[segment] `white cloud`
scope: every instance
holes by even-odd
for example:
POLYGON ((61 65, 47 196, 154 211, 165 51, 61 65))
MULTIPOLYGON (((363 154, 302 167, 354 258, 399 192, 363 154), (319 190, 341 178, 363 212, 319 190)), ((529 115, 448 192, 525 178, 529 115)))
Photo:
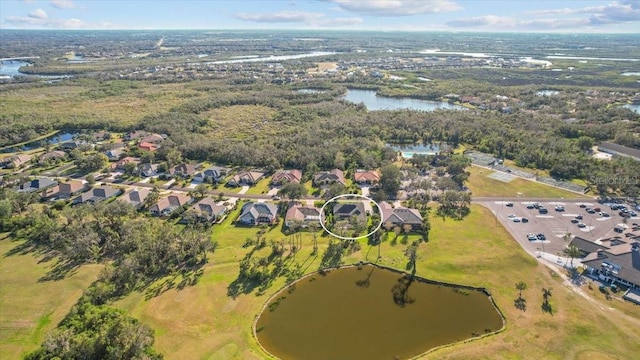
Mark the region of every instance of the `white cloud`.
POLYGON ((48 18, 48 16, 46 12, 40 8, 39 8, 28 14, 28 17, 39 19, 44 19, 48 18))
POLYGON ((249 21, 267 23, 299 22, 306 22, 311 21, 315 18, 320 18, 325 16, 324 14, 320 13, 297 11, 280 11, 282 12, 270 13, 242 13, 236 14, 236 17, 242 20, 249 21))
POLYGON ((5 19, 5 23, 17 28, 31 28, 54 29, 110 29, 117 28, 115 25, 108 22, 96 23, 88 23, 79 19, 71 18, 73 19, 61 19, 39 18, 28 16, 10 16, 5 19))
POLYGON ((519 19, 511 17, 503 17, 491 15, 482 16, 459 19, 447 22, 447 26, 461 28, 480 28, 496 30, 548 30, 572 28, 589 25, 589 20, 581 18, 545 19, 519 19))
POLYGON ((296 11, 279 11, 281 12, 269 13, 239 13, 235 15, 240 20, 262 23, 300 23, 312 26, 321 27, 334 27, 349 26, 363 23, 363 19, 355 17, 349 18, 327 18, 325 14, 323 13, 296 11))
POLYGON ((335 3, 341 9, 368 15, 383 16, 404 16, 422 14, 428 14, 459 11, 464 8, 452 0, 317 0, 320 1, 335 3))
POLYGON ((594 6, 578 8, 569 8, 542 10, 529 12, 530 15, 547 16, 582 14, 589 14, 588 20, 589 24, 595 26, 606 24, 630 22, 640 21, 640 1, 626 1, 624 2, 613 2, 607 5, 601 6, 594 6))
POLYGON ((75 8, 76 6, 73 2, 72 0, 51 0, 51 5, 57 8, 62 9, 66 9, 75 8))

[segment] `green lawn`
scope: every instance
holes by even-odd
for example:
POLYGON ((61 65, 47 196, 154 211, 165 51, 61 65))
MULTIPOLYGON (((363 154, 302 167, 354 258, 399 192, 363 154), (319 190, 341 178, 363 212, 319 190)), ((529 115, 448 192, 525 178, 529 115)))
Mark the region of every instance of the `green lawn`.
POLYGON ((473 196, 484 197, 482 196, 528 197, 551 198, 584 198, 586 196, 564 190, 551 186, 520 178, 516 178, 510 182, 503 182, 489 177, 487 177, 495 171, 479 167, 471 166, 466 169, 470 172, 470 176, 465 185, 471 190, 473 196))
POLYGON ((248 191, 247 190, 247 194, 267 194, 270 189, 269 184, 271 180, 271 178, 270 177, 266 177, 258 182, 255 186, 250 187, 248 191))
POLYGON ((102 265, 88 265, 82 267, 63 280, 53 281, 39 281, 54 265, 56 260, 46 261, 44 255, 24 254, 17 250, 22 245, 24 241, 10 241, 6 234, 0 234, 0 359, 19 359, 28 352, 36 349, 45 338, 47 333, 54 328, 64 317, 89 285, 96 280, 102 265), (11 251, 17 251, 14 255, 11 251))
MULTIPOLYGON (((432 219, 433 228, 429 242, 420 246, 417 270, 419 275, 434 279, 488 288, 508 320, 505 332, 488 338, 439 350, 423 358, 450 359, 489 358, 581 358, 585 356, 603 356, 604 351, 613 358, 633 358, 640 350, 640 334, 631 331, 638 322, 637 309, 635 319, 626 318, 623 313, 633 314, 634 309, 618 300, 613 304, 592 293, 594 304, 569 289, 543 265, 539 265, 523 251, 500 224, 496 225, 489 210, 474 205, 470 216, 462 221, 432 219), (529 307, 526 312, 514 309, 513 302, 517 295, 514 284, 522 280, 530 286, 523 294, 529 307), (541 311, 542 287, 553 289, 551 303, 555 312, 552 316, 541 311), (624 311, 608 310, 620 306, 624 311)), ((252 337, 251 331, 252 321, 268 297, 282 285, 284 280, 280 278, 262 297, 252 293, 234 298, 227 296, 227 287, 238 275, 238 262, 248 250, 240 246, 248 236, 254 236, 258 229, 234 226, 226 221, 213 232, 219 246, 196 286, 169 290, 156 297, 147 300, 143 293, 135 293, 116 303, 156 330, 156 346, 168 358, 193 359, 262 359, 266 358, 252 337)), ((392 242, 390 237, 381 247, 382 264, 404 269, 406 262, 403 253, 405 246, 400 241, 392 242)), ((317 270, 320 257, 311 256, 311 234, 303 234, 303 249, 294 257, 306 272, 317 270)), ((345 257, 346 264, 368 259, 374 261, 377 256, 377 248, 370 248, 361 240, 362 250, 345 257)), ((286 239, 278 227, 266 232, 267 241, 286 239)), ((319 237, 321 255, 330 237, 319 237)), ((271 251, 268 247, 259 251, 259 256, 265 256, 271 251)))

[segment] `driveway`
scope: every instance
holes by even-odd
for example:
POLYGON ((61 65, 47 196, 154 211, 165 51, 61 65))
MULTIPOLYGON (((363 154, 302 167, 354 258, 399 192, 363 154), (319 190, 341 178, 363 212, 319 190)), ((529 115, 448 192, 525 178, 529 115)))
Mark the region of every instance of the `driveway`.
POLYGON ((244 194, 249 190, 249 186, 242 186, 241 190, 236 194, 244 194))

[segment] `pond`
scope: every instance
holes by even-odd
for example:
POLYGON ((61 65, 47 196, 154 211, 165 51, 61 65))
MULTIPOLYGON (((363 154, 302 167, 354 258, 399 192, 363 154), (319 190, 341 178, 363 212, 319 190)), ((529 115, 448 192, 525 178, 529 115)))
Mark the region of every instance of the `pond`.
POLYGON ((626 108, 627 108, 639 114, 640 114, 640 104, 626 104, 622 106, 626 108))
POLYGON ((363 102, 369 111, 382 110, 390 110, 407 109, 425 111, 433 111, 437 109, 456 110, 467 110, 464 107, 450 104, 447 102, 426 100, 410 98, 399 98, 378 96, 376 91, 372 90, 349 89, 343 98, 344 100, 358 104, 363 102))
POLYGON ((325 90, 314 89, 308 88, 304 88, 306 89, 298 89, 294 92, 306 94, 311 94, 324 93, 327 91, 325 90))
POLYGON ((28 74, 20 72, 20 68, 24 66, 32 66, 31 63, 25 61, 19 60, 5 60, 0 62, 0 77, 7 77, 12 78, 16 76, 32 76, 42 78, 61 79, 71 77, 71 75, 46 75, 28 74))
POLYGON ((323 275, 316 273, 303 278, 272 297, 255 323, 255 330, 258 341, 266 351, 281 359, 402 359, 414 357, 436 347, 464 340, 500 330, 503 326, 503 319, 487 294, 481 290, 458 286, 429 283, 417 277, 412 279, 408 275, 371 265, 332 270, 323 275))
POLYGON ((47 144, 54 145, 71 140, 79 133, 71 133, 67 132, 63 133, 58 132, 48 137, 15 146, 9 146, 4 148, 0 148, 0 153, 10 153, 24 151, 28 151, 42 147, 46 146, 47 144))
POLYGON ((449 145, 445 143, 439 144, 420 144, 406 145, 386 144, 390 147, 397 151, 400 151, 403 158, 413 158, 414 154, 425 155, 434 155, 443 151, 446 151, 450 149, 449 145))

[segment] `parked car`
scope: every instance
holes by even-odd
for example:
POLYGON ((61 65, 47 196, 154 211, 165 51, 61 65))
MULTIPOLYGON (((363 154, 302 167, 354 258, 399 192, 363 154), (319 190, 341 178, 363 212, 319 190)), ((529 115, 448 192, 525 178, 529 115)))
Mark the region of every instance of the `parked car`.
POLYGON ((579 207, 582 208, 586 208, 587 207, 586 204, 580 204, 579 207))
POLYGON ((517 217, 514 217, 512 220, 512 221, 518 223, 516 222, 521 222, 521 218, 517 217))
POLYGON ((514 206, 513 202, 508 202, 504 205, 508 207, 512 207, 514 206))
POLYGON ((537 240, 537 236, 536 235, 532 233, 528 233, 527 235, 527 239, 530 241, 532 241, 537 240))
POLYGON ((606 212, 600 212, 600 213, 599 215, 603 217, 610 217, 610 214, 606 212))
POLYGON ((555 211, 560 212, 566 211, 565 210, 564 206, 556 206, 555 209, 555 211))
POLYGON ((548 210, 546 208, 542 207, 541 206, 538 210, 540 214, 547 214, 548 212, 548 210))
POLYGON ((591 208, 587 208, 586 211, 587 213, 592 214, 593 214, 597 212, 595 210, 591 208))
POLYGON ((583 218, 583 216, 581 215, 577 215, 576 214, 575 219, 582 220, 583 218))
POLYGON ((533 204, 527 204, 526 207, 528 209, 534 209, 535 207, 535 205, 533 204))
POLYGON ((571 220, 571 224, 572 223, 576 224, 579 223, 579 220, 575 218, 571 220))
POLYGON ((596 212, 600 212, 601 210, 601 208, 600 207, 596 207, 592 209, 596 212))
POLYGON ((509 214, 508 217, 509 219, 513 219, 517 217, 516 216, 515 214, 509 214))
POLYGON ((546 240, 546 236, 542 233, 538 233, 536 236, 537 239, 540 240, 546 240))
POLYGON ((524 223, 528 223, 528 219, 524 217, 522 219, 521 217, 521 222, 524 223))
POLYGON ((576 225, 580 228, 584 228, 587 226, 583 223, 581 222, 576 225))

